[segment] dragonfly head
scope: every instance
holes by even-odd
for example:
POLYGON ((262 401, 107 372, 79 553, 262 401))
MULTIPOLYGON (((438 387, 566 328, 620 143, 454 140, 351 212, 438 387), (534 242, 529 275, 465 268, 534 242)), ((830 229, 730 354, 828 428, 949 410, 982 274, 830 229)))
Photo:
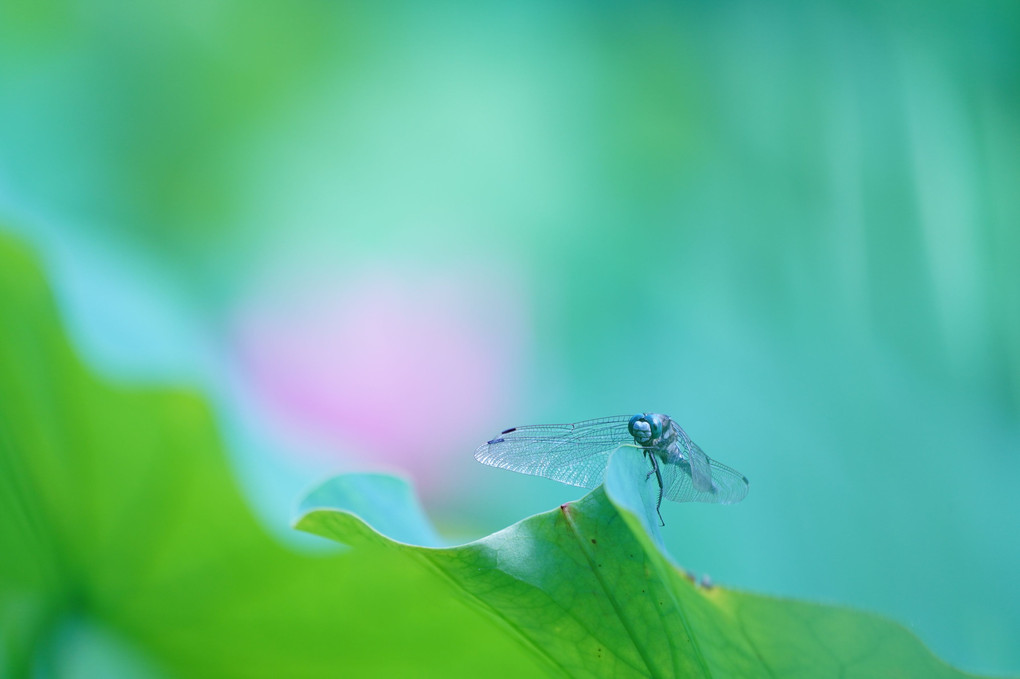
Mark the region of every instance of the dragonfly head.
POLYGON ((634 438, 636 442, 642 445, 649 445, 656 441, 662 437, 665 425, 663 416, 656 414, 649 414, 639 413, 631 418, 628 425, 630 435, 634 438))

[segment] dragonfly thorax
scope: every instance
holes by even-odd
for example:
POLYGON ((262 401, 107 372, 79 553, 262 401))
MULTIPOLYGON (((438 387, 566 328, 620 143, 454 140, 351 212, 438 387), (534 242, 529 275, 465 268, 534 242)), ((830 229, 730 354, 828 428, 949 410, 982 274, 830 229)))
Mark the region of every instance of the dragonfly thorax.
POLYGON ((659 447, 669 442, 675 435, 672 428, 670 418, 666 415, 655 413, 639 413, 630 419, 628 427, 630 434, 639 445, 646 447, 659 447))

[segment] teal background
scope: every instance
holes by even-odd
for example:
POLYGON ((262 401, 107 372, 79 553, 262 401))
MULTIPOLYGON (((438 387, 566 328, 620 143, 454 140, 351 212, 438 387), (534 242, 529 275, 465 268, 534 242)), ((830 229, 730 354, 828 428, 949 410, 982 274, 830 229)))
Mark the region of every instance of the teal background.
POLYGON ((1015 481, 1020 475, 1020 10, 1015 3, 648 3, 433 3, 400 7, 316 2, 73 3, 0 1, 0 220, 39 250, 75 346, 98 372, 126 382, 195 385, 210 395, 249 504, 279 539, 300 549, 313 548, 287 527, 300 490, 333 471, 354 468, 404 471, 449 536, 478 536, 582 494, 576 489, 481 467, 471 459, 472 448, 506 426, 645 411, 669 412, 710 455, 748 475, 751 494, 741 506, 666 506, 665 542, 684 566, 736 588, 842 604, 882 613, 909 626, 944 659, 975 672, 1020 673, 1020 545, 1015 481))

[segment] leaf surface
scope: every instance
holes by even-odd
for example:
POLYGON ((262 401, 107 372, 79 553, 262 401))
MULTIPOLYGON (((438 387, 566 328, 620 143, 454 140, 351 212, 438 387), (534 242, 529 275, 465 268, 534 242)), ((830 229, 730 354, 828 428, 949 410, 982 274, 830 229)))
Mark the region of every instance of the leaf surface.
MULTIPOLYGON (((55 307, 36 261, 26 249, 0 234, 0 676, 114 676, 114 668, 131 667, 120 676, 141 677, 139 666, 154 676, 218 677, 479 676, 496 664, 517 675, 533 675, 539 667, 517 642, 449 593, 447 587, 413 565, 381 553, 304 554, 281 545, 258 524, 232 476, 211 410, 201 396, 185 390, 128 388, 95 377, 74 355, 57 323, 55 307), (101 646, 123 656, 86 667, 101 646)), ((405 535, 382 514, 372 519, 397 535, 425 541, 432 528, 424 523, 405 535)), ((347 493, 363 505, 374 501, 347 488, 347 493)))
POLYGON ((337 477, 317 489, 305 503, 296 527, 356 547, 370 546, 400 553, 445 579, 481 607, 504 622, 553 668, 573 677, 967 677, 938 659, 912 634, 899 625, 868 613, 693 584, 663 551, 654 512, 654 500, 640 453, 624 447, 612 455, 604 484, 580 500, 532 517, 465 546, 443 548, 394 540, 362 519, 384 504, 405 515, 406 525, 420 525, 425 522, 399 481, 377 477, 337 477), (362 507, 346 489, 360 488, 360 498, 372 496, 372 506, 362 507), (364 492, 368 485, 376 485, 376 492, 364 492))

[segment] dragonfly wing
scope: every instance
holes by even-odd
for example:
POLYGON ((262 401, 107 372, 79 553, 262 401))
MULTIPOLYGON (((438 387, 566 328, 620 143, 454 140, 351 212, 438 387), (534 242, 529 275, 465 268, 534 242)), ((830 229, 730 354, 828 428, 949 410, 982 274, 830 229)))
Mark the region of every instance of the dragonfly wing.
POLYGON ((602 483, 609 455, 621 445, 635 443, 628 430, 629 416, 600 418, 566 425, 534 425, 508 429, 475 450, 475 459, 485 464, 522 473, 540 476, 571 485, 592 489, 602 483))
MULTIPOLYGON (((675 421, 671 423, 676 437, 676 445, 683 458, 682 462, 679 466, 689 478, 690 485, 697 491, 711 494, 713 487, 710 460, 704 452, 686 433, 675 421)), ((677 478, 676 483, 681 484, 682 480, 677 478)), ((688 492, 684 489, 682 494, 688 492)))
POLYGON ((663 478, 663 497, 675 502, 706 502, 710 503, 715 501, 714 496, 710 491, 698 490, 694 485, 690 465, 684 461, 678 461, 660 466, 663 478))
POLYGON ((692 441, 688 440, 689 446, 687 452, 691 473, 692 485, 699 491, 704 491, 711 492, 713 487, 713 483, 711 467, 709 458, 699 446, 692 441))
POLYGON ((714 502, 721 504, 734 504, 744 499, 748 493, 749 487, 748 479, 742 473, 711 459, 712 480, 715 498, 714 502))
POLYGON ((749 486, 746 477, 735 470, 713 460, 674 423, 678 437, 677 443, 686 459, 671 464, 663 465, 663 475, 664 497, 676 502, 695 502, 731 504, 741 501, 747 494, 749 486))

